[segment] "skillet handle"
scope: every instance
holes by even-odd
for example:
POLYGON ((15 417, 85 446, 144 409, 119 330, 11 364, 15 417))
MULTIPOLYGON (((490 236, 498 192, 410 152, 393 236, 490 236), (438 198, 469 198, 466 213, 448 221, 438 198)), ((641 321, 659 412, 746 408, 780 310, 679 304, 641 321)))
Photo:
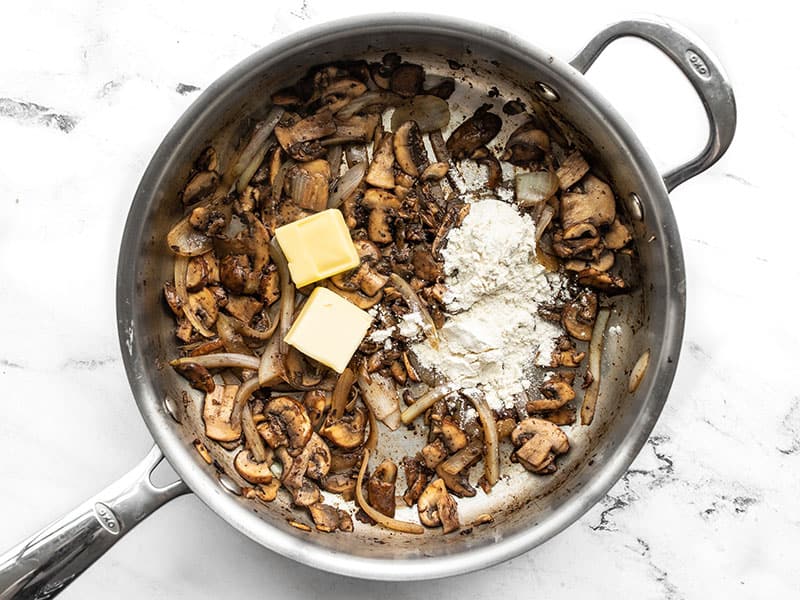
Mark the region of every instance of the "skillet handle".
POLYGON ((709 168, 724 154, 730 145, 735 131, 737 118, 734 95, 726 74, 715 56, 696 35, 672 23, 650 20, 630 20, 616 23, 597 34, 570 63, 575 69, 585 74, 597 58, 610 43, 622 37, 636 37, 648 42, 660 50, 674 62, 691 83, 703 104, 709 124, 710 134, 705 147, 698 156, 665 174, 663 178, 668 191, 709 168))
POLYGON ((163 488, 155 487, 150 478, 152 472, 164 457, 159 448, 155 445, 142 462, 121 478, 62 518, 49 525, 0 556, 0 600, 28 598, 45 599, 54 597, 142 520, 168 501, 189 491, 185 483, 179 480, 163 488))

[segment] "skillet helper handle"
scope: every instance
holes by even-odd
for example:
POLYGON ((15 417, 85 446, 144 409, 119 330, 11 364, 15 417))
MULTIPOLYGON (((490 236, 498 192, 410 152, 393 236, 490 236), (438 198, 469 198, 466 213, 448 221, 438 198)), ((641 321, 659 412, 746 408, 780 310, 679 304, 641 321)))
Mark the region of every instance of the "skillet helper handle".
POLYGON ((728 78, 719 61, 696 35, 672 23, 652 20, 630 20, 616 23, 597 34, 570 63, 575 69, 585 74, 597 58, 610 43, 622 37, 637 37, 653 45, 671 59, 690 82, 701 100, 709 123, 710 133, 707 143, 698 156, 662 175, 668 193, 684 182, 709 168, 724 154, 730 145, 735 131, 737 118, 735 100, 728 78))
POLYGON ((160 488, 155 486, 150 479, 151 473, 164 457, 159 448, 154 446, 143 461, 121 478, 62 518, 49 525, 0 556, 0 600, 31 598, 42 599, 53 598, 137 524, 168 501, 189 491, 188 487, 180 480, 160 488))

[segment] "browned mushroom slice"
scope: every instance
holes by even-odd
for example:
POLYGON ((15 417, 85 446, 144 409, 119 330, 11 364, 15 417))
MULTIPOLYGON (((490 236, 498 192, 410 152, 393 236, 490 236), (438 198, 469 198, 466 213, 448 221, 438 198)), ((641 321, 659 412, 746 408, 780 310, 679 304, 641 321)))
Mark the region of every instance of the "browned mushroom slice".
POLYGON ((581 222, 572 225, 568 228, 562 231, 558 231, 554 234, 552 247, 554 252, 561 258, 569 258, 589 252, 596 248, 599 249, 600 241, 599 232, 595 226, 587 222, 581 222))
POLYGON ((466 435, 451 416, 444 416, 441 422, 441 432, 442 438, 449 452, 453 453, 465 447, 468 442, 466 435))
POLYGON ((333 144, 340 144, 356 142, 367 142, 373 139, 376 128, 380 121, 380 116, 376 114, 370 114, 366 115, 355 115, 344 119, 337 117, 336 121, 336 132, 331 136, 319 142, 327 147, 333 144))
POLYGON ((570 406, 565 406, 561 408, 541 414, 541 418, 559 426, 571 425, 575 423, 577 419, 577 413, 575 408, 570 406))
POLYGON ((388 189, 394 188, 395 184, 394 172, 393 171, 394 161, 393 134, 386 132, 381 138, 372 160, 365 178, 367 183, 373 186, 388 189))
POLYGON ((284 471, 281 477, 282 482, 287 489, 293 492, 299 489, 304 485, 305 477, 319 480, 325 477, 329 472, 331 463, 331 454, 328 447, 319 435, 312 433, 308 441, 299 454, 293 457, 289 452, 289 458, 283 454, 283 448, 278 454, 284 464, 284 471))
POLYGON ((222 442, 228 442, 237 440, 242 436, 241 423, 236 426, 231 425, 231 418, 234 406, 234 402, 239 386, 235 385, 217 385, 212 392, 206 394, 203 409, 203 418, 205 426, 206 435, 211 439, 222 442))
POLYGON ((275 127, 275 135, 284 151, 297 160, 308 160, 303 158, 297 158, 295 154, 303 155, 302 144, 316 140, 336 132, 336 124, 333 119, 333 114, 330 109, 324 108, 315 114, 302 119, 288 113, 283 116, 282 122, 275 127))
POLYGON ((415 276, 427 282, 434 282, 444 275, 443 266, 441 263, 436 261, 430 251, 423 246, 419 246, 414 251, 412 258, 412 262, 415 276))
POLYGON ((561 189, 566 190, 583 178, 589 170, 589 166, 583 156, 579 151, 575 150, 564 159, 556 173, 559 180, 561 189))
POLYGON ((502 169, 498 160, 485 145, 475 151, 471 156, 478 164, 486 166, 488 171, 487 178, 486 187, 490 189, 496 189, 502 182, 502 169))
POLYGON ((320 435, 327 439, 332 443, 341 448, 348 449, 353 449, 359 447, 363 442, 365 437, 367 417, 363 408, 357 405, 353 413, 345 415, 341 418, 337 419, 331 414, 320 431, 320 435))
POLYGON ((382 462, 375 470, 367 482, 367 488, 369 504, 382 513, 393 518, 396 509, 395 500, 395 484, 397 476, 397 467, 392 461, 387 459, 382 462))
POLYGON ((421 524, 431 527, 442 525, 444 534, 460 529, 460 523, 455 499, 449 494, 442 479, 438 479, 427 486, 417 501, 418 510, 421 524))
POLYGON ((564 336, 559 339, 555 349, 552 352, 549 366, 554 367, 577 367, 585 357, 585 352, 577 352, 574 343, 568 337, 564 336))
POLYGON ((287 396, 281 396, 270 400, 264 409, 265 421, 258 425, 258 431, 270 447, 275 448, 286 445, 290 456, 296 456, 300 454, 313 433, 310 420, 305 409, 299 402, 287 396))
POLYGON ((396 131, 393 139, 395 158, 398 165, 405 173, 413 177, 418 177, 427 165, 428 161, 426 152, 419 127, 415 121, 406 121, 396 131))
POLYGON ((340 518, 339 513, 335 507, 318 502, 307 507, 317 530, 328 533, 332 532, 339 528, 339 522, 340 518))
POLYGON ((583 341, 587 341, 591 338, 592 328, 596 317, 598 306, 598 302, 597 295, 589 291, 585 291, 580 294, 576 300, 566 305, 562 313, 561 321, 563 326, 573 338, 583 341))
POLYGON ((558 374, 551 377, 544 382, 540 389, 544 398, 527 401, 526 410, 532 412, 555 410, 560 408, 575 398, 576 394, 572 386, 571 377, 565 374, 558 374))
POLYGON ((258 300, 250 296, 240 296, 232 294, 228 296, 228 300, 224 310, 232 316, 238 319, 244 323, 249 324, 255 315, 262 310, 264 304, 258 300))
POLYGON ((578 283, 588 286, 608 294, 616 294, 623 293, 629 290, 628 284, 619 276, 597 270, 591 267, 577 273, 577 279, 578 283))
POLYGON ((258 287, 258 279, 251 266, 249 258, 246 254, 231 254, 223 258, 219 265, 219 274, 221 283, 227 290, 236 294, 250 294, 255 292, 258 287))
POLYGON ((432 470, 436 468, 441 462, 447 458, 448 452, 443 443, 442 440, 437 438, 437 439, 423 447, 420 454, 427 468, 432 470))
POLYGON ((327 411, 330 406, 330 397, 325 391, 317 389, 308 391, 303 395, 303 404, 309 416, 312 426, 315 430, 319 428, 324 420, 327 411))
POLYGON ((616 217, 609 227, 609 229, 603 236, 603 242, 606 248, 613 250, 617 250, 622 248, 628 244, 632 238, 631 230, 616 217))
POLYGON ((529 121, 519 126, 509 137, 506 143, 506 148, 500 158, 517 166, 529 166, 533 163, 541 160, 550 149, 550 138, 546 132, 538 128, 536 121, 529 121))
POLYGON ((327 208, 331 172, 329 163, 324 158, 294 165, 286 174, 285 186, 289 197, 301 208, 314 212, 318 212, 327 208))
POLYGON ((417 458, 405 457, 402 462, 406 481, 407 488, 403 496, 404 502, 410 507, 415 503, 427 485, 428 481, 428 474, 417 458))
POLYGON ((195 174, 187 183, 181 195, 182 202, 186 205, 195 203, 203 200, 209 197, 216 191, 219 181, 219 174, 213 171, 202 171, 195 174))
POLYGON ((498 115, 488 112, 492 105, 484 104, 467 120, 454 130, 447 142, 446 147, 450 155, 454 160, 458 160, 469 157, 478 148, 487 144, 497 135, 502 125, 502 121, 498 115))
POLYGON ((257 462, 248 450, 240 450, 234 460, 234 467, 239 474, 248 482, 256 484, 270 483, 273 479, 273 475, 270 469, 270 464, 266 462, 257 462))
POLYGON ((583 181, 584 193, 566 193, 562 195, 560 213, 562 226, 565 230, 574 225, 581 223, 589 223, 596 227, 611 224, 615 217, 615 202, 613 193, 609 185, 592 175, 587 175, 583 181))
POLYGON ((556 469, 554 461, 556 456, 566 453, 569 449, 569 442, 565 433, 554 424, 546 420, 530 417, 520 422, 511 434, 512 443, 517 447, 515 454, 518 461, 527 469, 535 473, 542 474, 553 473, 556 469))
POLYGON ((325 491, 341 495, 346 501, 350 501, 354 498, 356 478, 351 472, 344 472, 342 473, 331 473, 322 479, 321 486, 325 491))
POLYGON ((174 366, 176 371, 189 381, 190 385, 194 388, 207 393, 213 392, 215 388, 215 383, 209 371, 204 367, 195 363, 182 363, 174 366))
POLYGON ((403 63, 393 70, 389 83, 389 87, 392 92, 404 97, 411 97, 421 93, 425 75, 424 69, 420 65, 408 63, 403 63))
POLYGON ((351 102, 355 98, 363 94, 368 90, 366 86, 363 82, 350 78, 337 80, 333 82, 325 88, 322 94, 322 98, 323 102, 331 112, 335 113, 351 102))
POLYGON ((435 96, 444 100, 447 100, 452 95, 455 90, 455 80, 451 77, 445 77, 424 91, 424 94, 435 96))
MULTIPOLYGON (((437 474, 444 483, 447 489, 458 497, 473 497, 477 494, 475 488, 470 485, 468 477, 466 473, 461 471, 454 473, 450 473, 444 470, 442 462, 436 469, 437 474)), ((480 449, 477 455, 480 458, 480 449)))
POLYGON ((199 291, 188 295, 189 308, 200 320, 203 325, 208 328, 212 327, 216 321, 219 310, 214 294, 207 288, 204 288, 199 291))
POLYGON ((429 165, 425 169, 419 178, 424 182, 433 181, 439 181, 445 177, 449 169, 449 164, 445 162, 436 162, 429 165))
POLYGON ((164 284, 163 291, 164 297, 170 309, 171 309, 175 316, 179 317, 183 317, 184 313, 181 300, 175 288, 174 284, 168 282, 164 284))
POLYGON ((353 292, 341 289, 329 282, 326 287, 337 294, 346 299, 363 310, 367 310, 378 303, 383 299, 383 291, 379 291, 374 296, 368 296, 360 292, 353 292))

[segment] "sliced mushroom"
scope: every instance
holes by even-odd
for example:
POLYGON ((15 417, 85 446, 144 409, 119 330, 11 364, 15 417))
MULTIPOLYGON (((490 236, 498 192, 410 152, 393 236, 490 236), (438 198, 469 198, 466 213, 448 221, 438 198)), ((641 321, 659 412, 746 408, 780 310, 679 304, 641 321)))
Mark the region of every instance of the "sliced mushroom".
POLYGON ((418 177, 427 165, 428 161, 426 151, 422 140, 422 136, 416 121, 406 121, 396 131, 393 139, 395 158, 398 165, 405 173, 413 177, 418 177))
POLYGON ((217 385, 212 392, 206 394, 203 409, 203 418, 205 426, 206 435, 211 439, 222 442, 238 441, 242 434, 241 423, 234 426, 230 423, 235 401, 239 385, 217 385))
POLYGON ((365 311, 378 303, 383 299, 383 292, 381 291, 372 296, 368 296, 360 292, 353 292, 341 289, 332 284, 326 285, 326 287, 365 311))
POLYGON ((444 100, 446 100, 452 95, 455 90, 455 81, 451 76, 443 78, 432 86, 424 91, 425 94, 435 96, 444 100))
POLYGON ((209 270, 205 259, 205 255, 200 255, 189 259, 186 276, 186 284, 188 291, 195 292, 203 288, 208 283, 209 277, 209 270))
POLYGON ((204 288, 199 291, 188 295, 188 301, 190 310, 198 317, 203 325, 208 328, 212 327, 216 321, 219 310, 214 294, 207 288, 204 288))
POLYGON ((327 207, 331 174, 330 164, 324 158, 294 165, 286 174, 285 185, 288 195, 300 208, 315 212, 319 212, 327 207))
MULTIPOLYGON (((447 489, 458 497, 473 497, 477 494, 475 488, 470 485, 467 474, 462 471, 455 473, 450 473, 445 470, 442 462, 436 469, 437 474, 444 483, 447 489)), ((476 456, 480 457, 480 450, 476 456)))
POLYGON ((366 115, 354 115, 344 119, 337 116, 336 123, 336 129, 335 134, 321 141, 324 146, 339 144, 358 142, 367 142, 371 140, 380 121, 380 116, 376 114, 370 114, 366 115))
POLYGON ((404 502, 410 507, 415 503, 427 485, 428 481, 428 474, 417 458, 405 457, 402 462, 406 481, 407 488, 403 496, 404 502))
POLYGON ((454 130, 447 142, 446 147, 452 159, 459 160, 471 156, 476 149, 489 143, 501 129, 502 121, 499 116, 488 111, 492 105, 484 104, 467 120, 454 130))
POLYGON ((326 107, 314 114, 303 119, 287 112, 274 130, 275 135, 284 151, 297 160, 309 160, 304 155, 302 145, 306 142, 310 142, 335 133, 336 127, 331 110, 326 107))
POLYGON ((251 296, 241 296, 230 294, 225 307, 226 312, 246 324, 250 323, 255 315, 259 313, 263 308, 264 304, 251 296))
POLYGON ((219 174, 213 171, 202 171, 195 174, 187 183, 181 195, 182 202, 186 205, 193 204, 209 197, 215 192, 219 183, 219 174))
POLYGON ((257 462, 248 450, 240 450, 234 460, 234 467, 239 474, 247 481, 254 484, 264 484, 269 483, 273 480, 273 475, 270 469, 271 465, 266 462, 257 462))
POLYGON ((486 186, 489 189, 496 189, 502 182, 502 168, 498 160, 490 150, 483 145, 475 151, 471 156, 477 163, 487 167, 488 172, 486 186))
POLYGON ((442 438, 449 452, 453 453, 465 447, 468 442, 466 435, 451 416, 446 416, 442 418, 440 426, 442 438))
POLYGON ((623 293, 629 290, 628 284, 619 276, 597 270, 591 267, 577 273, 577 280, 579 284, 591 287, 608 294, 616 294, 623 293))
POLYGON ((296 456, 300 454, 312 435, 313 431, 309 417, 305 409, 299 402, 287 396, 280 396, 269 401, 264 409, 265 421, 258 425, 258 431, 272 449, 287 445, 289 456, 296 456))
POLYGON ((375 470, 367 482, 367 488, 369 504, 377 510, 386 515, 392 517, 394 516, 396 507, 395 502, 395 484, 397 476, 397 467, 392 461, 387 459, 382 462, 375 470))
POLYGON ((259 283, 258 278, 251 267, 249 257, 245 254, 231 254, 223 258, 219 266, 219 274, 220 280, 224 287, 235 294, 251 294, 257 291, 259 283))
POLYGON ((350 501, 354 498, 356 479, 354 475, 350 472, 345 472, 341 473, 331 473, 321 480, 321 485, 324 490, 329 492, 341 495, 346 501, 350 501))
POLYGON ((369 213, 368 224, 368 236, 370 240, 376 243, 384 245, 390 243, 393 239, 391 227, 389 223, 388 215, 386 211, 382 209, 374 209, 369 213))
POLYGON ((262 273, 259 279, 258 292, 259 298, 269 305, 274 304, 280 297, 280 280, 276 265, 271 265, 266 273, 262 273))
POLYGON ((587 291, 580 294, 576 300, 566 305, 562 313, 561 322, 564 327, 573 338, 583 341, 588 341, 591 337, 592 327, 597 314, 598 304, 598 300, 596 294, 587 291))
POLYGON ((632 238, 631 230, 616 217, 609 227, 609 229, 603 236, 603 242, 606 248, 613 250, 617 250, 622 248, 628 244, 632 238))
POLYGON ((584 193, 571 192, 562 195, 560 213, 562 226, 565 230, 574 225, 581 223, 589 223, 596 227, 611 224, 615 217, 615 202, 613 193, 609 185, 592 175, 587 175, 583 181, 584 193))
POLYGON ((442 525, 444 534, 460 529, 460 525, 456 503, 453 497, 449 495, 442 479, 438 479, 428 485, 419 497, 417 504, 420 521, 424 526, 433 527, 442 525))
POLYGON ((331 454, 328 447, 319 435, 312 433, 307 443, 298 455, 292 457, 289 451, 290 461, 284 456, 282 460, 290 463, 288 467, 284 462, 284 469, 281 479, 285 487, 291 491, 297 490, 302 487, 306 476, 318 480, 324 478, 330 470, 331 462, 331 454))
POLYGON ((438 438, 437 439, 423 447, 420 454, 427 468, 433 470, 443 461, 447 458, 448 452, 442 440, 438 438))
POLYGON ((527 469, 535 473, 551 473, 555 471, 554 461, 556 456, 566 453, 569 449, 569 442, 565 433, 556 425, 546 420, 530 417, 520 422, 511 434, 512 443, 517 447, 515 454, 518 461, 527 469))
POLYGON ((362 82, 355 79, 345 78, 333 82, 325 88, 322 94, 322 98, 323 102, 331 112, 335 113, 351 102, 355 98, 363 94, 367 91, 367 86, 362 82))
POLYGON ((352 413, 336 420, 331 414, 320 431, 320 435, 327 439, 332 443, 341 448, 348 449, 353 449, 359 447, 364 441, 366 430, 367 417, 363 407, 357 406, 352 413))
POLYGON ((204 367, 195 363, 181 363, 175 365, 174 369, 186 379, 187 379, 192 387, 203 392, 210 393, 214 391, 215 387, 215 382, 209 371, 204 367))
POLYGON ((532 120, 522 124, 510 135, 506 143, 506 148, 500 158, 517 166, 529 167, 533 163, 541 160, 550 149, 550 138, 546 132, 538 128, 536 121, 532 120))
POLYGON ((393 169, 395 158, 393 141, 394 137, 392 133, 387 132, 383 134, 374 154, 365 178, 366 182, 373 186, 386 189, 392 189, 395 185, 395 181, 393 169))
POLYGON ((411 97, 421 93, 425 75, 424 69, 420 65, 408 63, 403 63, 393 70, 389 82, 389 87, 391 91, 403 97, 411 97))
POLYGON ((332 532, 339 528, 339 513, 335 507, 318 502, 307 507, 317 530, 324 532, 332 532))
POLYGON ((559 409, 567 403, 574 399, 576 395, 568 376, 562 374, 551 377, 544 382, 540 389, 544 398, 527 401, 526 410, 530 412, 546 411, 559 409))
POLYGON ((551 355, 551 359, 548 366, 555 367, 578 367, 586 355, 586 352, 577 352, 574 344, 568 337, 563 336, 558 342, 554 350, 551 355))
POLYGON ((168 282, 164 284, 163 291, 164 297, 169 307, 177 318, 184 316, 184 313, 181 299, 176 290, 174 284, 168 282))
POLYGON ((439 181, 445 177, 449 169, 449 164, 445 162, 436 162, 427 166, 419 178, 424 182, 433 181, 439 181))
POLYGON ((559 185, 562 190, 566 190, 583 178, 589 170, 589 166, 581 153, 577 149, 564 159, 556 173, 559 180, 559 185))
POLYGON ((587 222, 574 223, 568 228, 562 231, 558 231, 554 234, 552 247, 554 252, 561 258, 567 258, 582 255, 595 249, 601 252, 600 241, 600 237, 596 227, 587 222))
POLYGON ((330 397, 325 391, 317 389, 308 391, 303 395, 303 403, 312 425, 315 430, 319 428, 324 420, 327 411, 330 406, 330 397))

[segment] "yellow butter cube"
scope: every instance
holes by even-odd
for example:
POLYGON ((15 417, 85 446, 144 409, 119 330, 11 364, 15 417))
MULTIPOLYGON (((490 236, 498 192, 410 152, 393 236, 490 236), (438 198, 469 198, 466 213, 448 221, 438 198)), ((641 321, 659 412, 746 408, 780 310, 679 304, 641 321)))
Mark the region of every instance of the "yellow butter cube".
POLYGON ((277 228, 274 234, 287 260, 292 279, 298 288, 359 266, 360 261, 341 212, 336 209, 329 209, 277 228))
POLYGON ((373 319, 368 313, 326 288, 316 287, 310 296, 284 339, 286 343, 308 356, 340 373, 344 370, 364 337, 373 319))

